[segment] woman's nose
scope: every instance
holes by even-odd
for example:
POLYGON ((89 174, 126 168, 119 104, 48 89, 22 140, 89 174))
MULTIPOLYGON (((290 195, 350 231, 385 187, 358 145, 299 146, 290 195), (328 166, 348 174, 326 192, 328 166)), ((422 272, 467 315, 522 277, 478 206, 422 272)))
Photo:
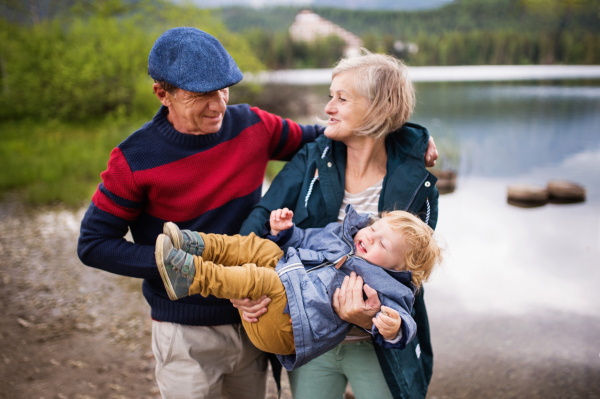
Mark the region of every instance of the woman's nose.
POLYGON ((329 115, 335 113, 335 108, 332 104, 333 99, 332 99, 326 104, 325 109, 325 113, 329 115))

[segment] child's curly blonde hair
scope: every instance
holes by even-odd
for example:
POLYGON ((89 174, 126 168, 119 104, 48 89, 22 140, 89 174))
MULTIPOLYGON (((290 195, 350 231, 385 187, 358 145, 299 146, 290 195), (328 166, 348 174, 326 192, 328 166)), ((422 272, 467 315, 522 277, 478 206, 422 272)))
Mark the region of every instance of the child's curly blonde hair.
POLYGON ((418 291, 424 282, 428 281, 434 266, 442 261, 442 255, 441 250, 434 237, 434 231, 418 217, 408 212, 402 211, 392 211, 381 213, 381 219, 385 218, 392 230, 400 232, 405 239, 406 249, 404 262, 405 270, 412 271, 412 281, 418 291))

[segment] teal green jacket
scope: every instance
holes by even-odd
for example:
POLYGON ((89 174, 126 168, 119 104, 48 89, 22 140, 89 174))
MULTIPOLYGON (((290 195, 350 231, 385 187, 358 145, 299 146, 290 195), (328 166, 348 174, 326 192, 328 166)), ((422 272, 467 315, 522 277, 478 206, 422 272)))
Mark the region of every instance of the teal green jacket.
MULTIPOLYGON (((337 220, 344 194, 346 159, 346 145, 321 135, 315 142, 305 145, 274 179, 267 193, 255 207, 241 229, 240 234, 246 235, 252 232, 260 236, 272 210, 286 207, 294 211, 293 221, 299 228, 311 228, 322 227, 337 220)), ((379 202, 379 211, 405 210, 418 215, 434 229, 437 223, 439 194, 435 186, 437 179, 424 167, 424 156, 429 140, 429 134, 425 128, 416 124, 408 123, 386 137, 387 169, 379 202)), ((384 375, 394 398, 425 398, 432 373, 433 360, 428 319, 422 289, 415 299, 412 315, 417 325, 417 335, 403 350, 387 349, 374 345, 384 375)))

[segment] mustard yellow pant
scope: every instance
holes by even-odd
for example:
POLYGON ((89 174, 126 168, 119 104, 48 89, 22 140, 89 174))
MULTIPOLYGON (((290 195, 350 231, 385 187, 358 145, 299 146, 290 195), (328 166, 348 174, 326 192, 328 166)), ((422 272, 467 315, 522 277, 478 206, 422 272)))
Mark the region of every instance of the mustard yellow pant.
POLYGON ((271 300, 267 313, 261 316, 258 322, 252 323, 241 321, 250 339, 255 346, 265 352, 287 355, 295 353, 295 348, 291 321, 288 314, 283 313, 287 303, 285 289, 275 270, 276 264, 283 255, 282 251, 275 243, 252 234, 248 236, 232 236, 200 233, 205 243, 205 248, 201 257, 194 256, 196 273, 188 294, 211 295, 226 299, 237 299, 250 298, 255 300, 266 294, 271 300))

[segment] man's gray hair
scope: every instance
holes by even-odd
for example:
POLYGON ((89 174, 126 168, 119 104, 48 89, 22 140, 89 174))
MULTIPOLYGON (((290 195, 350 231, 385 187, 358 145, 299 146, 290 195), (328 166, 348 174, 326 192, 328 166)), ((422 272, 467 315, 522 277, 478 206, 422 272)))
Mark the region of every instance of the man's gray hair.
POLYGON ((163 90, 167 91, 169 94, 174 95, 179 88, 175 86, 164 81, 160 81, 155 79, 154 82, 159 84, 163 90))

